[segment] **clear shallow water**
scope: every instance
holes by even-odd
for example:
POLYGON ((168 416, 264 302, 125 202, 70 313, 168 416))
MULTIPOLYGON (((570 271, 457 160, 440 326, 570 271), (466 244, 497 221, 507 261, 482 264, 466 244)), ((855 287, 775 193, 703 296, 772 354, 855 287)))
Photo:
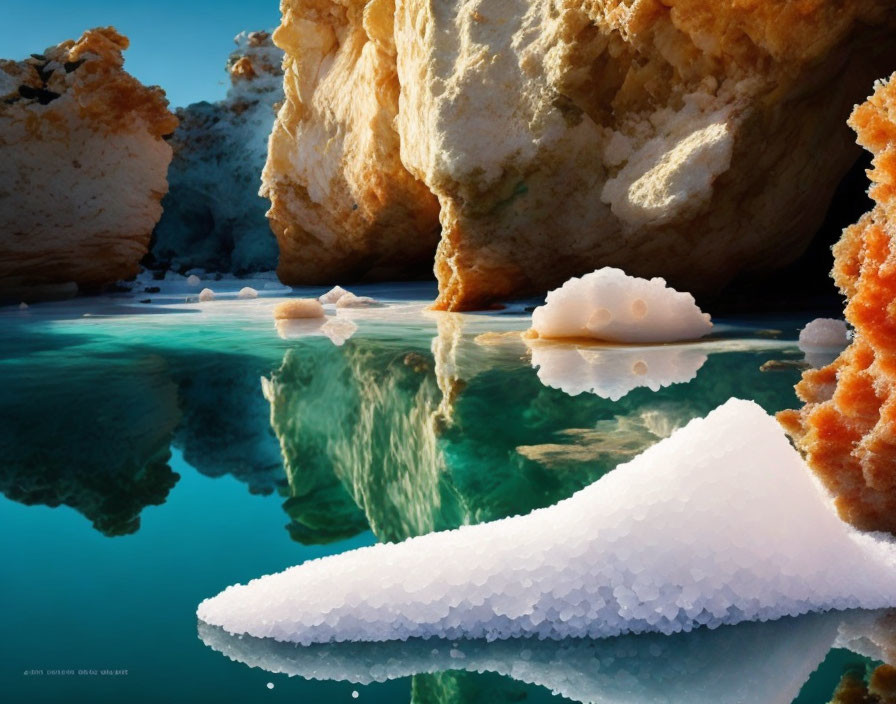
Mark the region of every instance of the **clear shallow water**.
MULTIPOLYGON (((14 701, 251 701, 265 697, 311 702, 366 701, 464 702, 545 701, 571 671, 586 673, 610 656, 511 646, 462 645, 466 664, 422 648, 338 648, 286 658, 303 677, 290 678, 232 661, 197 637, 197 602, 227 586, 310 559, 366 545, 530 511, 563 499, 696 416, 702 416, 732 396, 752 398, 771 411, 793 406, 800 354, 793 341, 805 319, 720 320, 714 340, 696 347, 640 350, 565 348, 549 356, 529 349, 517 334, 529 325, 522 307, 486 315, 431 314, 421 308, 434 292, 416 284, 362 292, 393 301, 389 308, 347 313, 357 331, 339 348, 319 331, 301 326, 277 333, 270 312, 277 299, 187 304, 176 284, 140 304, 137 295, 0 310, 0 504, 4 541, 2 689, 14 701), (665 380, 694 378, 662 389, 636 388, 615 402, 587 391, 571 397, 584 377, 615 391, 647 380, 657 387, 665 380), (528 649, 545 663, 536 677, 525 668, 528 649), (759 371, 768 360, 784 360, 778 371, 759 371), (97 674, 49 674, 58 671, 96 670, 97 674), (312 654, 328 667, 307 666, 312 654)), ((806 682, 799 702, 827 702, 845 669, 871 662, 846 650, 833 650, 811 678, 784 656, 756 660, 754 651, 733 652, 747 681, 788 673, 806 682)), ((289 670, 265 649, 199 632, 218 649, 248 663, 289 670)), ((751 642, 786 643, 781 653, 806 651, 803 625, 759 631, 751 642)), ((674 646, 711 666, 718 644, 698 635, 674 646)), ((657 670, 650 642, 634 639, 634 672, 657 670)), ((737 684, 720 678, 720 692, 737 684)), ((581 697, 606 690, 585 687, 581 697)))

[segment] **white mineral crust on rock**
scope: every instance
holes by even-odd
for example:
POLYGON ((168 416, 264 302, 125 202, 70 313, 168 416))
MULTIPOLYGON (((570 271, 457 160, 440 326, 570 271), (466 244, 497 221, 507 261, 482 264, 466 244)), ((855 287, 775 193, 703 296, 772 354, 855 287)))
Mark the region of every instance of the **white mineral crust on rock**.
POLYGON ((265 215, 269 203, 259 196, 261 173, 267 154, 268 140, 275 118, 275 105, 283 100, 282 51, 274 46, 268 32, 243 32, 234 39, 238 47, 231 55, 227 67, 231 83, 225 100, 215 103, 201 102, 176 110, 181 123, 170 141, 174 149, 174 157, 169 171, 170 193, 164 202, 165 212, 156 229, 152 252, 157 265, 183 270, 198 267, 213 271, 243 274, 274 269, 279 252, 265 215))
POLYGON ((629 276, 619 269, 603 268, 579 278, 574 278, 547 294, 546 304, 535 309, 532 318, 533 329, 541 338, 591 338, 610 342, 633 343, 652 343, 691 340, 707 335, 713 327, 709 316, 701 311, 690 294, 680 292, 668 287, 662 278, 648 280, 629 276))
POLYGON ((198 605, 198 619, 229 632, 304 644, 340 641, 375 641, 427 637, 499 639, 527 635, 545 638, 596 637, 645 632, 669 633, 831 609, 878 608, 896 605, 896 546, 858 531, 839 520, 829 501, 775 420, 753 402, 731 400, 705 418, 696 420, 580 492, 554 506, 526 515, 419 537, 397 544, 381 544, 317 560, 231 588, 198 605))

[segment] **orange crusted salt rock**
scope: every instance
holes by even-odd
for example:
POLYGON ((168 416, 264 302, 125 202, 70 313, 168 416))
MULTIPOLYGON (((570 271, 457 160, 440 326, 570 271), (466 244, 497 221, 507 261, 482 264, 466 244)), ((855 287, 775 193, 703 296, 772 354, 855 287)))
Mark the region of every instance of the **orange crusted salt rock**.
POLYGON ((855 109, 849 122, 858 134, 858 141, 874 155, 873 168, 868 172, 872 185, 869 192, 877 205, 846 231, 834 249, 835 264, 832 276, 847 300, 845 316, 855 329, 855 339, 836 361, 824 369, 807 371, 796 388, 798 396, 807 404, 799 411, 784 411, 778 417, 818 476, 834 495, 840 516, 861 529, 896 532, 896 79, 896 73, 886 82, 879 82, 872 98, 855 109))
POLYGON ((66 41, 20 62, 0 60, 0 289, 0 299, 17 300, 53 295, 53 291, 97 288, 135 275, 149 244, 152 231, 162 213, 161 200, 167 190, 167 170, 173 151, 163 138, 175 130, 177 122, 160 87, 147 87, 124 71, 122 53, 129 41, 112 27, 89 30, 78 41, 66 41))

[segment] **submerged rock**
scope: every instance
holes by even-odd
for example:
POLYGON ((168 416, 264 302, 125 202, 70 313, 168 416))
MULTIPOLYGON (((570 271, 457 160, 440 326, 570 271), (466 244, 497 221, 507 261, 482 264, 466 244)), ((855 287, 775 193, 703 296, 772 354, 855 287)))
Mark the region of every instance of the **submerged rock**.
POLYGON ((600 637, 646 632, 671 633, 833 609, 890 607, 896 603, 896 546, 857 531, 840 520, 776 422, 753 402, 730 400, 558 505, 523 516, 422 536, 398 544, 373 546, 318 560, 230 588, 198 605, 199 619, 230 632, 304 644, 352 641, 381 641, 422 637, 501 639, 527 635, 541 638, 600 637))
POLYGON ((845 232, 835 248, 834 280, 848 300, 844 316, 856 332, 851 345, 828 367, 807 371, 795 389, 806 405, 799 411, 784 412, 778 416, 829 490, 834 494, 842 517, 862 529, 896 532, 896 350, 896 313, 893 302, 896 291, 896 270, 894 266, 896 202, 896 74, 887 83, 879 83, 872 98, 855 110, 849 122, 857 130, 859 142, 874 154, 870 194, 877 205, 845 232))
POLYGON ((274 121, 276 106, 283 98, 282 52, 274 46, 268 32, 241 33, 235 40, 239 48, 231 54, 227 68, 231 82, 227 97, 219 103, 200 102, 177 110, 180 126, 169 141, 175 151, 169 174, 170 192, 163 202, 165 213, 155 229, 152 256, 156 265, 183 271, 193 268, 240 274, 273 270, 277 264, 277 244, 265 217, 268 203, 258 195, 261 173, 267 154, 268 138, 274 121))
POLYGON ((423 267, 435 249, 437 217, 443 233, 436 257, 441 309, 470 309, 510 295, 543 291, 599 266, 615 266, 640 276, 662 275, 677 287, 698 293, 716 290, 738 274, 772 270, 797 258, 817 230, 836 185, 857 155, 843 123, 862 90, 896 61, 892 40, 896 27, 887 0, 764 3, 718 2, 710 10, 703 0, 489 3, 465 0, 428 4, 413 0, 287 0, 275 41, 287 52, 286 102, 274 130, 263 190, 272 200, 271 220, 281 245, 281 276, 286 283, 330 283, 355 277, 391 277, 398 271, 423 267))
POLYGON ((169 112, 162 89, 144 86, 123 70, 122 51, 128 47, 129 41, 111 27, 88 31, 77 41, 67 41, 21 62, 0 60, 0 298, 26 299, 72 293, 79 287, 88 291, 136 275, 150 241, 151 232, 162 213, 160 201, 167 190, 166 174, 172 151, 163 138, 177 127, 177 119, 169 112))

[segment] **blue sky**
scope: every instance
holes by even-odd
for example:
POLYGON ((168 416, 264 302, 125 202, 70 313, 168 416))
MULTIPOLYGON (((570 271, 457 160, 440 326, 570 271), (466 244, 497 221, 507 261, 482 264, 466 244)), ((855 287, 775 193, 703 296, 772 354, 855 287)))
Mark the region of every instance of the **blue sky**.
POLYGON ((84 30, 97 26, 113 25, 131 39, 131 47, 125 54, 125 68, 144 83, 163 86, 173 106, 179 106, 202 100, 217 100, 225 94, 228 80, 225 70, 226 59, 233 47, 233 37, 242 30, 271 29, 279 22, 279 0, 32 0, 24 2, 0 0, 0 58, 21 59, 66 39, 78 37, 84 30))

